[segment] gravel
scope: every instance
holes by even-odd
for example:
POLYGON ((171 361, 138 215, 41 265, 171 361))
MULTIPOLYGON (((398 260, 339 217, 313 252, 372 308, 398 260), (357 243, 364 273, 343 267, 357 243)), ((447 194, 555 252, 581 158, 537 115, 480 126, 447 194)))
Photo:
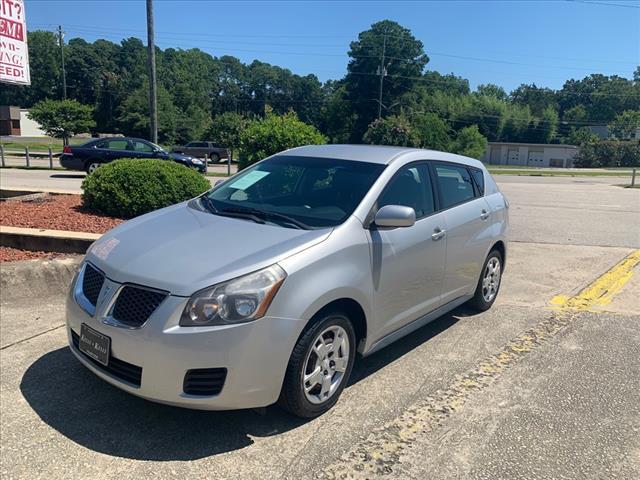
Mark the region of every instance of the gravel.
POLYGON ((9 247, 4 247, 0 246, 0 263, 11 262, 35 259, 51 259, 65 256, 65 254, 53 252, 35 251, 22 250, 9 247))
POLYGON ((93 233, 103 233, 123 222, 125 220, 88 212, 82 208, 80 195, 49 195, 43 198, 27 201, 5 201, 0 204, 0 225, 19 227, 88 232, 93 233))

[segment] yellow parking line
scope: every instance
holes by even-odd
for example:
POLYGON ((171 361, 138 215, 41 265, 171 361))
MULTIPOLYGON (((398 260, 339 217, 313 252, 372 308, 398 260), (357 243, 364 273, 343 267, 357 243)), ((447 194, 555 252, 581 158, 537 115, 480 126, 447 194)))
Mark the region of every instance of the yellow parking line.
POLYGON ((402 453, 423 433, 436 429, 451 415, 462 408, 471 395, 493 384, 506 369, 517 363, 532 351, 552 338, 581 316, 570 314, 589 310, 592 306, 607 304, 631 277, 633 268, 640 263, 640 250, 636 250, 573 297, 556 297, 552 300, 558 308, 556 312, 520 334, 482 361, 473 369, 462 375, 457 375, 455 381, 447 388, 436 392, 414 404, 393 421, 371 433, 368 438, 357 444, 336 462, 317 473, 317 477, 325 479, 370 479, 390 474, 401 460, 402 453))
POLYGON ((595 306, 601 306, 609 304, 612 299, 633 276, 633 270, 640 262, 640 250, 636 250, 627 256, 621 261, 590 284, 577 295, 572 297, 561 295, 554 297, 550 302, 552 306, 559 310, 589 311, 595 306))

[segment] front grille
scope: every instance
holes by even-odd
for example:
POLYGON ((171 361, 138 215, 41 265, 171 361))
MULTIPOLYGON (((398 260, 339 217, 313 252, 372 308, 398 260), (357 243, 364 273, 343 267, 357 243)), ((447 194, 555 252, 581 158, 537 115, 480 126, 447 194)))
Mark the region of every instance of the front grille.
POLYGON ((72 330, 71 331, 72 341, 74 346, 83 357, 99 369, 123 381, 138 387, 141 385, 142 367, 137 366, 110 356, 109 361, 107 366, 103 365, 79 350, 79 335, 72 330))
POLYGON ((113 308, 111 316, 120 323, 136 328, 145 323, 166 297, 166 293, 146 289, 127 285, 120 292, 113 308))
POLYGON ((87 300, 94 306, 97 304, 97 301, 104 282, 104 275, 89 264, 86 264, 83 277, 82 286, 82 291, 87 300))
POLYGON ((196 369, 188 370, 184 378, 183 389, 184 393, 192 395, 206 396, 210 396, 219 394, 223 387, 227 373, 227 368, 210 368, 208 369, 196 369))

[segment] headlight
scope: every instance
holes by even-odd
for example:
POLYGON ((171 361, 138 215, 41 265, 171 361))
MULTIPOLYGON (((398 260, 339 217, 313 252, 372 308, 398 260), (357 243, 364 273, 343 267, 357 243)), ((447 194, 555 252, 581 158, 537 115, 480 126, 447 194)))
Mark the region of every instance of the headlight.
POLYGON ((198 165, 202 165, 204 163, 199 159, 193 158, 192 157, 191 162, 194 164, 198 165))
POLYGON ((278 290, 286 277, 285 271, 276 264, 264 269, 230 281, 213 286, 198 292, 190 298, 182 314, 180 321, 180 326, 202 326, 223 325, 247 322, 261 318, 265 313, 278 290))

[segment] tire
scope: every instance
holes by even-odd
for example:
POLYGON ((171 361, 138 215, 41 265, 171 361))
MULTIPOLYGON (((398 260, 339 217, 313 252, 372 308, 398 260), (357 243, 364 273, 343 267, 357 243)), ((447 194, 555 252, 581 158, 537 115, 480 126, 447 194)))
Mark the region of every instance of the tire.
POLYGON ((91 174, 98 168, 103 165, 101 164, 103 163, 94 160, 90 160, 85 163, 85 169, 86 173, 90 175, 91 174))
POLYGON ((211 153, 210 156, 210 163, 218 163, 220 160, 220 156, 216 153, 211 153))
POLYGON ((302 333, 295 346, 290 358, 278 403, 283 408, 293 415, 304 418, 314 418, 326 412, 335 405, 348 382, 354 363, 356 346, 354 329, 348 318, 340 312, 334 312, 325 315, 315 322, 302 333), (334 340, 337 333, 342 339, 336 347, 332 347, 336 342, 325 342, 332 339, 332 333, 334 340), (318 351, 329 352, 321 360, 318 351), (338 348, 335 352, 329 347, 338 348), (308 381, 303 380, 307 375, 308 381), (323 340, 319 342, 322 334, 323 340))
POLYGON ((503 257, 498 250, 492 250, 487 257, 482 268, 474 296, 469 302, 470 306, 481 312, 490 309, 498 296, 502 278, 503 257), (497 272, 494 270, 497 265, 497 272))

